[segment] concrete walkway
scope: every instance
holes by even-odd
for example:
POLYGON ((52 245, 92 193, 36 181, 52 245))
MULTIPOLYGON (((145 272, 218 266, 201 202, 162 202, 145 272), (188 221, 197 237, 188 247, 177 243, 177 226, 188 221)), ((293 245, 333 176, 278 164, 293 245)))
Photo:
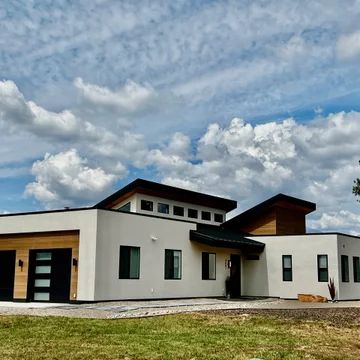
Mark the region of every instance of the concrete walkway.
POLYGON ((80 318, 102 318, 107 319, 143 317, 165 315, 178 313, 217 310, 258 309, 275 309, 279 310, 327 308, 360 308, 360 301, 351 301, 332 303, 302 303, 295 300, 271 299, 240 299, 236 300, 214 299, 200 298, 202 299, 151 300, 153 301, 127 301, 105 302, 86 304, 65 304, 43 303, 32 303, 0 302, 0 315, 17 315, 56 316, 62 316, 80 318))

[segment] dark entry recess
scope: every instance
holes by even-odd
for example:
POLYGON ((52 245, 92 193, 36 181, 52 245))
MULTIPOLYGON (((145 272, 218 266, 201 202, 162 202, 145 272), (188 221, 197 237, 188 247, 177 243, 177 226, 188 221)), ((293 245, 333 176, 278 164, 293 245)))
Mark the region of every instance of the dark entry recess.
POLYGON ((28 301, 69 302, 70 298, 71 267, 72 249, 46 249, 42 250, 30 250, 29 267, 28 296, 28 301))
POLYGON ((10 250, 8 251, 0 251, 0 300, 5 301, 9 301, 13 300, 14 285, 15 273, 15 268, 16 250, 10 250))
POLYGON ((235 254, 231 254, 230 258, 231 262, 230 273, 230 296, 233 298, 240 297, 241 295, 241 266, 240 255, 235 254))

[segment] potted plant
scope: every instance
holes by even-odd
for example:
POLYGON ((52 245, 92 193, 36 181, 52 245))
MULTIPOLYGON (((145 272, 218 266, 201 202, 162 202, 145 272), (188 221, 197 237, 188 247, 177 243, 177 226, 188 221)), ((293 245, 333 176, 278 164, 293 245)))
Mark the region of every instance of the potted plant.
POLYGON ((333 302, 335 301, 336 292, 336 289, 334 281, 334 279, 332 278, 329 279, 328 287, 332 303, 333 302))

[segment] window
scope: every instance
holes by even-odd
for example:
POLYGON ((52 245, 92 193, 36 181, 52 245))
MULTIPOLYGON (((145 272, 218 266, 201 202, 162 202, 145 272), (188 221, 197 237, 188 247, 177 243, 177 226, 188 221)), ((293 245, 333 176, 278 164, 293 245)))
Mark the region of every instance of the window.
POLYGON ((177 216, 184 216, 184 208, 179 206, 174 206, 173 209, 173 214, 177 216))
POLYGON ((165 279, 181 279, 181 251, 179 250, 173 250, 165 249, 165 279))
POLYGON ((328 282, 328 256, 326 255, 319 255, 317 256, 318 266, 318 281, 321 282, 328 282))
POLYGON ((158 212, 161 213, 165 214, 169 214, 169 205, 167 204, 162 203, 158 203, 158 212))
POLYGON ((353 266, 354 278, 354 282, 360 282, 360 258, 358 257, 353 257, 353 266))
POLYGON ((341 255, 341 270, 342 282, 349 282, 349 263, 348 256, 344 255, 341 255))
POLYGON ((124 246, 120 246, 119 272, 119 279, 139 279, 140 271, 140 247, 124 246))
POLYGON ((282 258, 283 279, 283 281, 292 281, 292 256, 290 255, 283 255, 282 258))
POLYGON ((223 221, 223 214, 215 213, 214 216, 214 221, 217 222, 222 223, 223 221))
POLYGON ((202 279, 205 280, 215 280, 216 278, 216 255, 215 253, 211 253, 203 252, 202 255, 202 279))
POLYGON ((125 204, 118 209, 119 211, 123 211, 130 212, 131 208, 131 202, 129 202, 125 204))
POLYGON ((144 210, 149 211, 153 211, 153 202, 148 200, 141 200, 141 209, 144 210))
POLYGON ((189 218, 193 218, 197 219, 198 217, 198 210, 194 209, 190 209, 189 207, 188 212, 188 216, 189 218))
POLYGON ((203 211, 202 210, 201 215, 202 220, 206 220, 210 221, 211 219, 211 213, 207 211, 203 211))

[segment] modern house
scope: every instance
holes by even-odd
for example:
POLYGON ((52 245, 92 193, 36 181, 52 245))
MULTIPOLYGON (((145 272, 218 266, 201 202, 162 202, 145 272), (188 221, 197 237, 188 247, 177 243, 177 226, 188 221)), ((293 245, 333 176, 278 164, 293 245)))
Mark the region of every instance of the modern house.
POLYGON ((28 213, 0 215, 0 299, 23 301, 87 301, 200 297, 221 297, 230 292, 231 296, 254 296, 296 298, 299 293, 310 293, 329 297, 327 286, 329 278, 334 278, 338 300, 360 299, 360 238, 340 233, 306 234, 306 216, 317 208, 313 203, 281 194, 275 196, 231 219, 226 221, 226 214, 237 207, 236 201, 138 179, 92 207, 28 213))

